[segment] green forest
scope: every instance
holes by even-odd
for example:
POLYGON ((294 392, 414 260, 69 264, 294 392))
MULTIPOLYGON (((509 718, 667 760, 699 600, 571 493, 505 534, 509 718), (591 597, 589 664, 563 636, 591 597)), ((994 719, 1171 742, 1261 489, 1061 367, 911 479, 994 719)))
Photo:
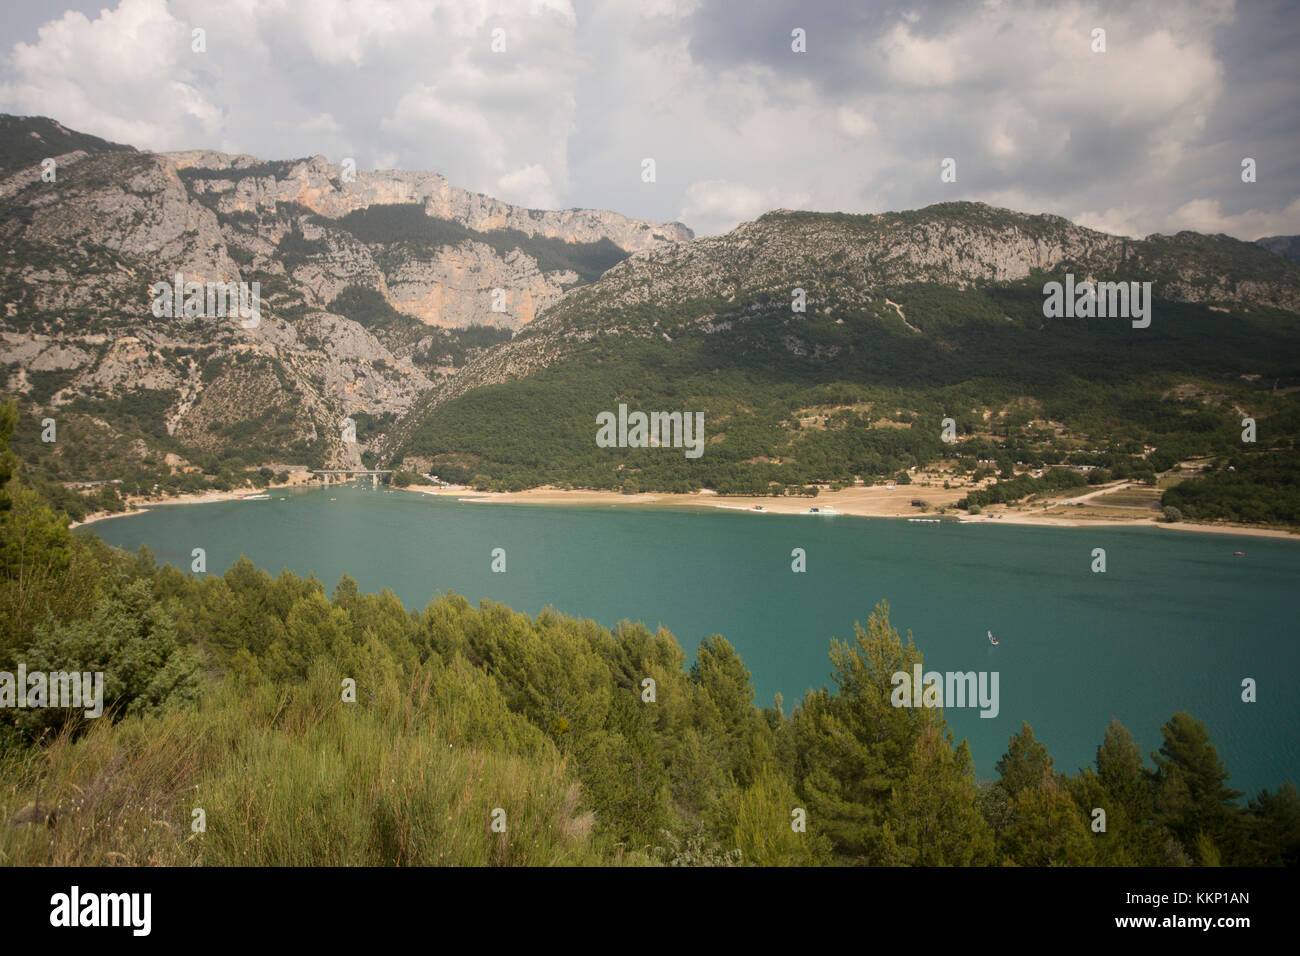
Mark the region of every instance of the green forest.
POLYGON ((1175 507, 1188 519, 1224 519, 1237 522, 1300 525, 1300 452, 1291 450, 1271 453, 1233 454, 1198 480, 1182 482, 1163 492, 1162 503, 1167 507, 1175 507))
POLYGON ((346 576, 333 589, 285 571, 275 578, 242 559, 221 575, 194 576, 67 531, 67 517, 24 480, 8 444, 18 412, 11 402, 0 416, 0 670, 100 670, 106 674, 106 716, 88 721, 75 711, 13 710, 0 719, 0 854, 5 865, 1155 865, 1287 865, 1300 860, 1300 795, 1290 782, 1242 800, 1202 722, 1180 712, 1159 728, 1160 746, 1147 757, 1119 722, 1100 728, 1095 763, 1075 771, 1058 766, 1027 724, 1009 739, 994 780, 978 781, 965 743, 954 740, 940 710, 891 707, 891 674, 923 660, 910 635, 901 635, 884 600, 844 641, 828 637, 830 689, 814 690, 793 708, 756 706, 750 674, 731 643, 715 634, 688 656, 670 633, 627 622, 611 629, 548 611, 531 618, 489 601, 476 607, 454 594, 434 595, 423 609, 407 608, 392 593, 365 594, 346 576), (1090 830, 1093 807, 1107 810, 1106 832, 1090 830))

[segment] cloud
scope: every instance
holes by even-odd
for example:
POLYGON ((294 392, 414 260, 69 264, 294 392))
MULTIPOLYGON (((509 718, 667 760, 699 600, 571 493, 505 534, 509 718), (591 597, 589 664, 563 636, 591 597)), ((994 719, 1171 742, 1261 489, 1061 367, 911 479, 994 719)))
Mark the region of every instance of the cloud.
POLYGON ((915 35, 907 25, 899 22, 877 45, 883 60, 887 74, 904 86, 929 87, 944 86, 953 83, 965 70, 962 37, 959 33, 929 38, 915 35))
POLYGON ((856 110, 847 106, 841 106, 837 112, 838 129, 846 135, 856 139, 878 132, 877 128, 871 120, 863 116, 856 110))
POLYGON ((539 209, 552 209, 558 206, 559 202, 546 169, 539 164, 533 164, 509 173, 499 178, 494 193, 496 197, 511 203, 539 209))
POLYGON ((9 61, 16 79, 0 84, 0 100, 20 112, 53 116, 67 127, 95 132, 110 139, 135 144, 145 142, 156 148, 179 148, 219 132, 222 110, 204 95, 183 56, 190 56, 190 28, 170 14, 164 0, 123 0, 115 10, 104 10, 94 21, 74 11, 40 26, 35 43, 15 43, 9 61))
POLYGON ((808 195, 801 193, 788 194, 777 188, 763 190, 724 180, 710 180, 692 183, 686 189, 685 202, 677 218, 681 221, 698 224, 698 228, 706 233, 725 232, 743 221, 755 219, 763 213, 775 208, 799 208, 807 205, 808 195))
POLYGON ((0 70, 0 110, 50 115, 71 127, 149 149, 215 148, 273 158, 354 156, 360 167, 433 169, 457 185, 526 204, 607 208, 644 219, 681 219, 702 235, 727 228, 777 205, 868 213, 968 198, 1052 213, 1136 236, 1199 224, 1243 235, 1255 230, 1300 232, 1294 213, 1300 156, 1293 102, 1300 23, 1281 7, 1202 0, 1172 0, 1156 9, 1081 0, 1051 4, 914 2, 832 6, 788 0, 750 0, 743 6, 685 0, 614 4, 544 0, 104 0, 117 5, 92 17, 71 11, 10 42, 0 70), (1257 157, 1261 179, 1247 188, 1239 180, 1240 158, 1257 157), (949 155, 958 161, 958 182, 940 183, 938 162, 949 155), (190 51, 190 29, 206 28, 208 53, 190 51), (791 50, 792 28, 807 30, 807 53, 791 50), (644 157, 656 159, 656 183, 640 181, 644 157), (1107 31, 1107 52, 1093 53, 1091 31, 1107 31), (491 50, 494 29, 505 30, 506 51, 491 50))
POLYGON ((352 155, 363 168, 383 160, 406 168, 435 169, 467 189, 491 190, 504 175, 538 165, 550 183, 568 184, 567 147, 574 96, 576 15, 565 0, 467 0, 318 0, 308 3, 243 0, 121 0, 92 19, 73 11, 42 26, 33 40, 12 45, 0 87, 0 101, 10 112, 47 114, 72 127, 151 150, 215 148, 278 159, 323 153, 333 159, 352 155), (191 50, 191 29, 206 30, 206 52, 191 50), (505 30, 506 52, 492 51, 492 30, 505 30))
POLYGON ((1272 235, 1300 233, 1300 198, 1292 202, 1284 209, 1271 211, 1251 209, 1235 214, 1226 214, 1221 211, 1221 202, 1215 199, 1197 199, 1189 202, 1175 210, 1166 220, 1167 231, 1190 230, 1205 233, 1222 233, 1252 240, 1272 235))

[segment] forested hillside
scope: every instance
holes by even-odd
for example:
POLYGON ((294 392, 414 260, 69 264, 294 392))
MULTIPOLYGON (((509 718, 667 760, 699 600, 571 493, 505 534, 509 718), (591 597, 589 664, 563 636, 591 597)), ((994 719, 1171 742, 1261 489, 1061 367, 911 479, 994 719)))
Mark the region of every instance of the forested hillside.
POLYGON ((0 177, 25 168, 38 165, 45 159, 80 152, 90 154, 102 152, 132 152, 133 147, 110 142, 95 136, 68 129, 57 122, 46 117, 22 117, 0 114, 0 177))
MULTIPOLYGON (((816 486, 879 481, 938 463, 955 476, 973 476, 984 467, 1009 480, 1056 465, 1094 466, 1110 476, 1150 481, 1188 457, 1270 454, 1291 449, 1300 429, 1300 268, 1245 242, 1187 233, 1132 242, 1090 232, 1053 217, 1032 217, 967 202, 884 216, 773 213, 730 234, 634 257, 567 297, 516 337, 480 357, 418 402, 381 443, 388 460, 429 462, 440 475, 490 489, 515 490, 542 484, 635 491, 715 490, 725 494, 808 493, 816 486), (1153 281, 1150 326, 1136 329, 1126 318, 1045 318, 1043 286, 1068 274, 1104 281, 1153 281), (703 412, 708 444, 696 460, 670 448, 603 448, 596 444, 596 416, 624 404, 631 410, 703 412), (1243 445, 1243 419, 1257 423, 1254 443, 1243 445), (942 441, 945 418, 955 421, 955 442, 942 441)), ((1300 512, 1287 504, 1270 517, 1276 523, 1300 524, 1300 512)), ((1204 504, 1203 517, 1228 517, 1204 504)))
MULTIPOLYGON (((977 781, 965 744, 953 739, 940 710, 891 706, 892 673, 922 662, 921 650, 899 633, 883 600, 847 641, 829 640, 831 688, 811 693, 793 708, 756 706, 749 672, 726 637, 713 635, 688 656, 670 633, 628 623, 614 629, 548 612, 530 618, 488 601, 475 608, 456 595, 434 596, 423 609, 408 609, 390 593, 363 594, 347 576, 333 588, 286 572, 274 578, 241 559, 223 575, 192 576, 67 531, 65 518, 14 474, 15 460, 6 447, 0 457, 0 670, 103 670, 107 712, 97 720, 47 709, 13 711, 0 732, 0 858, 7 865, 743 864, 1066 865, 1295 864, 1300 847, 1300 794, 1288 783, 1241 803, 1203 726, 1188 714, 1172 715, 1149 762, 1117 721, 1102 729, 1095 764, 1077 770, 1054 766, 1047 746, 1026 725, 1010 739, 995 780, 977 781), (1092 833, 1089 813, 1107 807, 1107 832, 1092 833), (206 830, 194 833, 195 810, 203 810, 206 830)), ((8 439, 16 413, 12 404, 0 412, 0 440, 8 439)))

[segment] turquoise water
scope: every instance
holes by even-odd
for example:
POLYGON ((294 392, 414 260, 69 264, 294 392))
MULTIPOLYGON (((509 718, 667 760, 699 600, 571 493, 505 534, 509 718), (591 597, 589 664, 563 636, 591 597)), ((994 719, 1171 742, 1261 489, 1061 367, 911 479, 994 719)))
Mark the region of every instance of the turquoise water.
POLYGON ((132 551, 145 544, 161 559, 189 571, 192 548, 205 547, 209 572, 222 573, 242 553, 274 574, 283 567, 318 577, 330 591, 345 572, 365 591, 392 590, 409 606, 422 607, 435 592, 453 590, 473 601, 492 598, 531 615, 548 606, 610 625, 626 619, 670 629, 692 658, 702 636, 719 633, 736 645, 753 675, 757 702, 766 706, 779 690, 788 714, 807 689, 829 684, 828 640, 849 638, 880 598, 889 600, 894 626, 912 633, 930 671, 999 671, 1000 711, 995 719, 979 718, 977 709, 947 709, 956 738, 968 738, 980 776, 989 778, 1011 735, 1027 720, 1067 773, 1091 762, 1110 717, 1119 717, 1147 753, 1159 747, 1159 726, 1180 709, 1205 722, 1237 789, 1249 792, 1300 779, 1300 658, 1294 601, 1300 569, 1300 542, 1136 528, 1077 529, 973 524, 918 524, 899 520, 650 508, 515 506, 346 487, 276 495, 270 500, 162 507, 85 529, 132 551), (791 572, 791 550, 806 549, 807 573, 791 572), (1258 703, 1241 702, 1244 677, 1256 679, 1258 703), (1091 573, 1092 549, 1106 550, 1107 573, 1091 573), (490 572, 493 548, 506 551, 506 573, 490 572), (987 630, 1000 637, 999 647, 988 645, 987 630))

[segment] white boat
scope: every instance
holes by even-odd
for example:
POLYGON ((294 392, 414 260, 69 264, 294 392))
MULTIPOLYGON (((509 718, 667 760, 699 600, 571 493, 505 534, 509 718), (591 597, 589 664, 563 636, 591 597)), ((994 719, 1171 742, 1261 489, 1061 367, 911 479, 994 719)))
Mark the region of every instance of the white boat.
POLYGON ((991 631, 988 631, 988 638, 991 644, 995 646, 999 645, 999 641, 992 635, 991 631))
POLYGON ((268 494, 256 494, 254 495, 247 495, 243 496, 242 500, 268 500, 272 497, 268 494))

